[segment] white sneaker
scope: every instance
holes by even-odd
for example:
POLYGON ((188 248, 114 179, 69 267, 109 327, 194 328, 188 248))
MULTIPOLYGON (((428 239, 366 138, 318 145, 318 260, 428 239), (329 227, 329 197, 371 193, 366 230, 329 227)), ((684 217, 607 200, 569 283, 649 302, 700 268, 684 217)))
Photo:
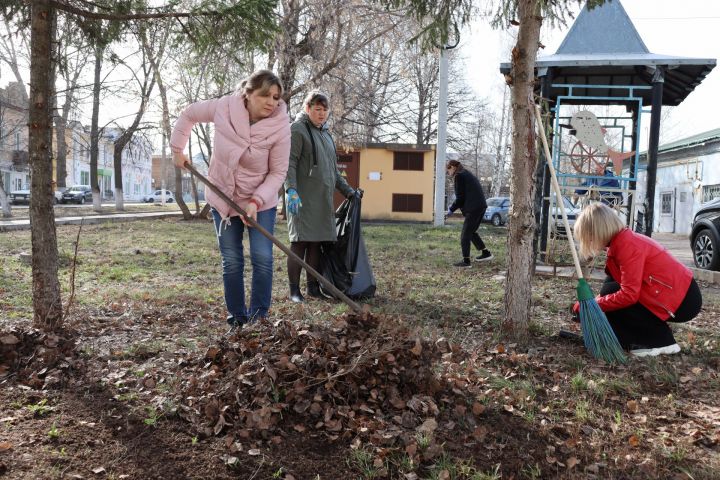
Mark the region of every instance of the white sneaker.
POLYGON ((669 355, 679 353, 681 350, 680 346, 676 343, 662 347, 650 348, 645 348, 633 349, 629 352, 634 356, 639 357, 652 356, 656 356, 664 354, 669 355))

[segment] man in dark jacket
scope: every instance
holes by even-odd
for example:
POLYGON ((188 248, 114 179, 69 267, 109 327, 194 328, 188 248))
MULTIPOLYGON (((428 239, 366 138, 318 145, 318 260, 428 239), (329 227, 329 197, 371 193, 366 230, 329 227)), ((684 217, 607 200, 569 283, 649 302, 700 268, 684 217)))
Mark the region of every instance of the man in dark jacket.
POLYGON ((477 232, 487 207, 485 196, 478 179, 471 173, 463 168, 462 164, 455 160, 450 160, 447 164, 447 174, 453 178, 456 198, 446 214, 452 215, 455 210, 460 209, 465 218, 463 225, 461 237, 461 248, 463 260, 453 265, 459 267, 470 267, 470 242, 482 253, 476 257, 477 262, 491 260, 493 256, 487 248, 477 232))

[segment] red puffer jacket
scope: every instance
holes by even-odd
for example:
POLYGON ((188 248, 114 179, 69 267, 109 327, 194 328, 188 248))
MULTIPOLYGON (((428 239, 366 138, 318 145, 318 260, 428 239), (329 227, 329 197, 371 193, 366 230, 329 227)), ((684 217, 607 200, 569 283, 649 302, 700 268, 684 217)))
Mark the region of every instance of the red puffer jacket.
POLYGON ((686 296, 693 274, 689 269, 678 261, 661 245, 650 238, 625 228, 615 235, 609 245, 607 252, 606 272, 612 276, 620 285, 620 290, 609 295, 596 297, 598 304, 603 311, 612 311, 624 308, 639 302, 663 321, 673 316, 686 296))

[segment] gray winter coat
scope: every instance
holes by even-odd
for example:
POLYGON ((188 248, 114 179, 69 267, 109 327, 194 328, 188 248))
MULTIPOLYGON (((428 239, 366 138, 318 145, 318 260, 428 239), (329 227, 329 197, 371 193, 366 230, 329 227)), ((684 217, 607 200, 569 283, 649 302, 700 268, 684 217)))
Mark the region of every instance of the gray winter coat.
POLYGON ((335 211, 333 201, 334 189, 339 190, 345 197, 354 192, 338 170, 335 145, 325 124, 320 128, 315 127, 309 120, 306 113, 297 115, 296 121, 291 125, 291 146, 289 164, 285 185, 285 191, 292 188, 297 191, 302 203, 297 215, 288 214, 288 229, 290 242, 305 241, 313 242, 326 241, 336 241, 335 220, 335 211), (313 153, 313 145, 310 136, 314 139, 316 154, 313 153))

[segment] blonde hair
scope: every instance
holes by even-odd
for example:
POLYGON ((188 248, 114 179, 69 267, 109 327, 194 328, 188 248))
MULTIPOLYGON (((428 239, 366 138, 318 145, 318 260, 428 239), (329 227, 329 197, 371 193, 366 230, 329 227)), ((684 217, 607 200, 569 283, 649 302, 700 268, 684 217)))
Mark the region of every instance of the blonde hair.
POLYGON ((573 229, 575 237, 578 241, 580 246, 579 250, 581 256, 588 258, 596 255, 602 252, 616 234, 626 226, 611 207, 599 202, 594 202, 583 209, 576 221, 573 229))
POLYGON ((276 74, 269 70, 257 70, 243 80, 242 80, 237 89, 237 93, 244 97, 246 97, 256 90, 258 90, 261 95, 266 95, 272 86, 277 86, 279 89, 279 93, 282 97, 283 91, 283 86, 281 81, 276 74))

